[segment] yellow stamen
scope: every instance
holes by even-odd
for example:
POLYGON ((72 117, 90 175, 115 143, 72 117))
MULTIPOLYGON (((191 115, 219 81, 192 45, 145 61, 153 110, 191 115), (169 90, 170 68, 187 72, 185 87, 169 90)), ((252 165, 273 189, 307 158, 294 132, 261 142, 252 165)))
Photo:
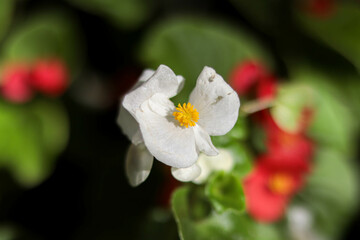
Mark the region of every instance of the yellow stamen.
POLYGON ((189 126, 193 126, 197 125, 195 124, 199 119, 199 114, 198 112, 191 103, 183 103, 182 107, 180 103, 179 103, 177 108, 175 109, 178 110, 174 112, 173 115, 174 116, 176 120, 178 120, 181 126, 185 126, 187 129, 189 126))
POLYGON ((290 175, 282 173, 276 173, 270 177, 269 182, 268 182, 270 190, 276 193, 283 195, 287 195, 291 193, 294 187, 294 183, 292 178, 290 175))

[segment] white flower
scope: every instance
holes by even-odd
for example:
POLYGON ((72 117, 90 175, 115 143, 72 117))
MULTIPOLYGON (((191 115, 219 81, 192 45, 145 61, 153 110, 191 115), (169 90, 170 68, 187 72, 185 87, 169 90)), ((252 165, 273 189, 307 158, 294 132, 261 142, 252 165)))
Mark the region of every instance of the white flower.
POLYGON ((161 64, 156 72, 146 71, 139 80, 139 85, 124 97, 117 122, 135 146, 143 143, 146 147, 131 147, 128 153, 126 161, 126 171, 131 185, 136 186, 146 179, 151 169, 153 158, 148 156, 153 156, 163 163, 173 167, 173 171, 182 171, 183 168, 187 168, 185 176, 179 175, 178 179, 185 181, 191 181, 200 175, 200 169, 196 164, 200 152, 213 156, 219 153, 211 142, 210 135, 223 135, 232 129, 237 119, 240 102, 236 93, 211 67, 205 67, 198 78, 196 85, 190 96, 189 103, 179 104, 177 108, 169 99, 179 92, 183 83, 183 77, 175 75, 171 69, 161 64), (143 152, 149 151, 149 154, 132 154, 135 148, 143 152), (147 156, 141 158, 137 155, 147 156))
POLYGON ((173 177, 181 181, 191 181, 197 184, 201 184, 205 182, 213 171, 225 170, 223 171, 229 171, 233 168, 234 162, 232 155, 228 150, 224 149, 218 149, 219 154, 216 156, 210 156, 200 153, 197 162, 193 165, 187 168, 172 168, 172 173, 173 177))
POLYGON ((231 152, 225 149, 218 149, 220 153, 216 156, 208 156, 204 154, 200 154, 197 163, 201 169, 201 173, 197 178, 193 180, 194 183, 201 184, 205 182, 207 180, 211 173, 222 170, 228 172, 233 168, 234 164, 234 160, 232 155, 231 152))

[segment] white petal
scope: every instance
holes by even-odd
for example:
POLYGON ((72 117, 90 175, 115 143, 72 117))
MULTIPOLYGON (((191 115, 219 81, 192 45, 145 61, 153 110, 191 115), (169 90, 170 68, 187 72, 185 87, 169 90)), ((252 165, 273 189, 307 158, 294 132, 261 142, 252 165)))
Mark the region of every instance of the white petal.
MULTIPOLYGON (((171 116, 175 109, 174 105, 165 95, 158 93, 156 94, 154 94, 148 101, 148 105, 152 111, 164 117, 169 116, 171 116)), ((146 104, 143 106, 147 106, 146 104)))
POLYGON ((155 72, 154 70, 150 69, 145 69, 140 76, 138 80, 138 83, 142 83, 147 81, 155 72))
POLYGON ((234 162, 233 157, 229 151, 225 149, 219 149, 219 154, 216 156, 208 156, 204 154, 200 154, 197 163, 200 167, 201 168, 201 172, 200 176, 193 181, 195 183, 200 184, 204 183, 212 172, 216 170, 220 170, 229 171, 233 168, 234 162))
POLYGON ((129 181, 130 185, 134 187, 137 186, 146 180, 146 179, 149 175, 152 167, 153 161, 153 157, 150 153, 146 148, 144 144, 134 145, 132 144, 129 148, 126 156, 125 165, 126 174, 129 181))
POLYGON ((175 108, 171 101, 167 99, 161 98, 161 95, 154 95, 154 97, 142 104, 140 110, 136 112, 136 117, 139 123, 144 142, 151 154, 160 161, 170 166, 178 168, 185 168, 191 166, 196 162, 198 155, 196 149, 194 131, 190 128, 181 127, 172 114, 175 108), (162 113, 168 111, 169 111, 169 115, 163 117, 162 113), (161 110, 162 106, 168 110, 161 110), (167 108, 171 106, 172 110, 167 109, 167 108), (159 106, 155 106, 158 102, 159 106))
POLYGON ((176 95, 179 88, 181 84, 178 79, 172 70, 168 67, 164 65, 160 65, 154 74, 145 82, 126 95, 125 96, 122 104, 129 112, 131 114, 135 117, 135 113, 139 108, 141 104, 147 100, 156 93, 160 93, 164 94, 168 99, 176 95))
POLYGON ((207 133, 198 125, 197 125, 192 128, 194 130, 195 140, 198 152, 204 152, 206 155, 215 156, 219 153, 218 152, 214 145, 212 144, 211 139, 208 133, 207 133))
POLYGON ((219 149, 219 155, 212 157, 207 157, 207 163, 212 170, 220 170, 229 171, 233 168, 234 164, 234 160, 232 155, 231 152, 225 149, 219 149))
POLYGON ((232 129, 236 122, 238 117, 238 113, 240 105, 240 101, 236 93, 223 79, 220 75, 216 74, 215 70, 209 67, 204 67, 204 68, 197 80, 196 86, 190 96, 190 103, 193 104, 199 113, 199 119, 198 123, 208 134, 213 136, 225 134, 232 129))
POLYGON ((200 168, 197 164, 193 164, 192 166, 185 168, 176 168, 172 167, 171 170, 173 177, 180 181, 184 182, 188 182, 193 180, 197 178, 200 174, 202 170, 200 168))
POLYGON ((177 92, 176 94, 180 92, 182 89, 184 85, 185 80, 183 76, 179 75, 177 75, 178 87, 177 92))
POLYGON ((119 115, 118 113, 117 123, 120 127, 122 131, 128 138, 132 143, 136 145, 142 142, 142 138, 140 130, 139 125, 137 122, 127 110, 121 105, 120 104, 119 115))

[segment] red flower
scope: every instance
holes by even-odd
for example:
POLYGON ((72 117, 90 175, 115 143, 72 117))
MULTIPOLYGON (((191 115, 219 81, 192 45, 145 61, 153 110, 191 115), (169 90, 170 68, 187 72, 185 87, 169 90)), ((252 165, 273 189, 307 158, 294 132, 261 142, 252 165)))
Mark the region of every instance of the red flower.
POLYGON ((259 64, 255 62, 249 61, 245 61, 237 66, 233 71, 231 74, 230 79, 230 83, 234 90, 240 94, 238 95, 243 95, 248 94, 251 89, 259 80, 259 79, 265 75, 265 71, 263 67, 259 64))
POLYGON ((272 164, 282 166, 280 165, 284 165, 288 168, 293 168, 300 169, 304 172, 310 171, 308 170, 309 165, 308 163, 313 155, 313 142, 305 136, 304 132, 307 125, 310 120, 310 115, 308 115, 308 111, 304 111, 307 115, 303 117, 303 121, 301 121, 303 126, 301 131, 297 133, 290 133, 283 130, 276 124, 268 110, 264 110, 256 114, 256 119, 263 127, 265 132, 266 138, 265 142, 267 149, 267 154, 271 156, 272 164))
POLYGON ((16 64, 18 65, 11 65, 6 67, 2 73, 0 81, 0 90, 3 97, 10 101, 18 103, 22 103, 27 101, 31 98, 33 94, 28 82, 29 78, 29 69, 24 65, 16 64))
POLYGON ((273 164, 280 165, 285 165, 289 168, 298 168, 304 171, 308 171, 307 166, 313 152, 313 145, 311 141, 302 134, 298 133, 294 134, 286 132, 277 127, 275 128, 267 130, 267 140, 266 142, 268 154, 272 156, 273 164))
POLYGON ((263 222, 272 222, 280 219, 281 218, 288 203, 292 196, 300 189, 303 184, 303 173, 294 169, 288 169, 283 166, 278 166, 268 165, 273 161, 268 159, 272 156, 270 156, 263 156, 258 159, 258 163, 253 171, 244 181, 244 188, 248 213, 257 220, 263 222))
POLYGON ((58 96, 64 92, 68 84, 68 73, 67 69, 62 61, 54 59, 49 60, 41 60, 36 63, 33 68, 31 75, 31 83, 34 88, 39 91, 45 94, 53 96, 58 96))
POLYGON ((275 97, 277 85, 276 79, 275 77, 271 75, 266 75, 268 76, 261 77, 257 87, 257 97, 260 99, 271 99, 275 97))
POLYGON ((236 67, 232 73, 230 79, 230 83, 233 88, 241 95, 246 95, 250 94, 252 89, 254 89, 257 97, 261 99, 270 99, 275 96, 277 84, 276 83, 276 78, 267 71, 260 63, 249 61, 245 61, 236 67))

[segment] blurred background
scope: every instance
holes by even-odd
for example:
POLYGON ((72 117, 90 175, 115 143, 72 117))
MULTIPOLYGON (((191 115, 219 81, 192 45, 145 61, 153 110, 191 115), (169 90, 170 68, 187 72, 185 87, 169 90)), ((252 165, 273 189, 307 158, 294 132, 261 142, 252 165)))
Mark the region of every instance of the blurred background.
MULTIPOLYGON (((181 185, 169 175, 169 170, 156 161, 149 179, 137 188, 130 188, 124 173, 124 157, 130 142, 121 132, 116 123, 120 99, 133 85, 144 68, 156 69, 161 63, 170 66, 176 74, 183 75, 187 81, 182 92, 175 98, 174 103, 185 101, 195 84, 196 78, 204 66, 211 66, 238 91, 243 105, 250 96, 243 98, 237 79, 249 79, 253 73, 241 70, 246 62, 254 62, 268 72, 284 90, 279 91, 280 105, 272 113, 277 123, 285 129, 292 129, 295 115, 299 113, 299 107, 310 104, 315 114, 307 135, 313 140, 315 149, 314 169, 303 192, 299 193, 299 199, 311 206, 317 228, 325 237, 316 239, 354 239, 360 228, 360 217, 358 195, 359 179, 360 56, 360 2, 355 0, 228 0, 222 1, 203 0, 0 0, 0 239, 178 239, 177 227, 168 206, 172 190, 181 185)), ((260 134, 252 126, 250 119, 243 117, 247 123, 241 127, 247 134, 241 141, 255 154, 261 152, 260 134)), ((286 223, 280 221, 279 228, 286 223)))

